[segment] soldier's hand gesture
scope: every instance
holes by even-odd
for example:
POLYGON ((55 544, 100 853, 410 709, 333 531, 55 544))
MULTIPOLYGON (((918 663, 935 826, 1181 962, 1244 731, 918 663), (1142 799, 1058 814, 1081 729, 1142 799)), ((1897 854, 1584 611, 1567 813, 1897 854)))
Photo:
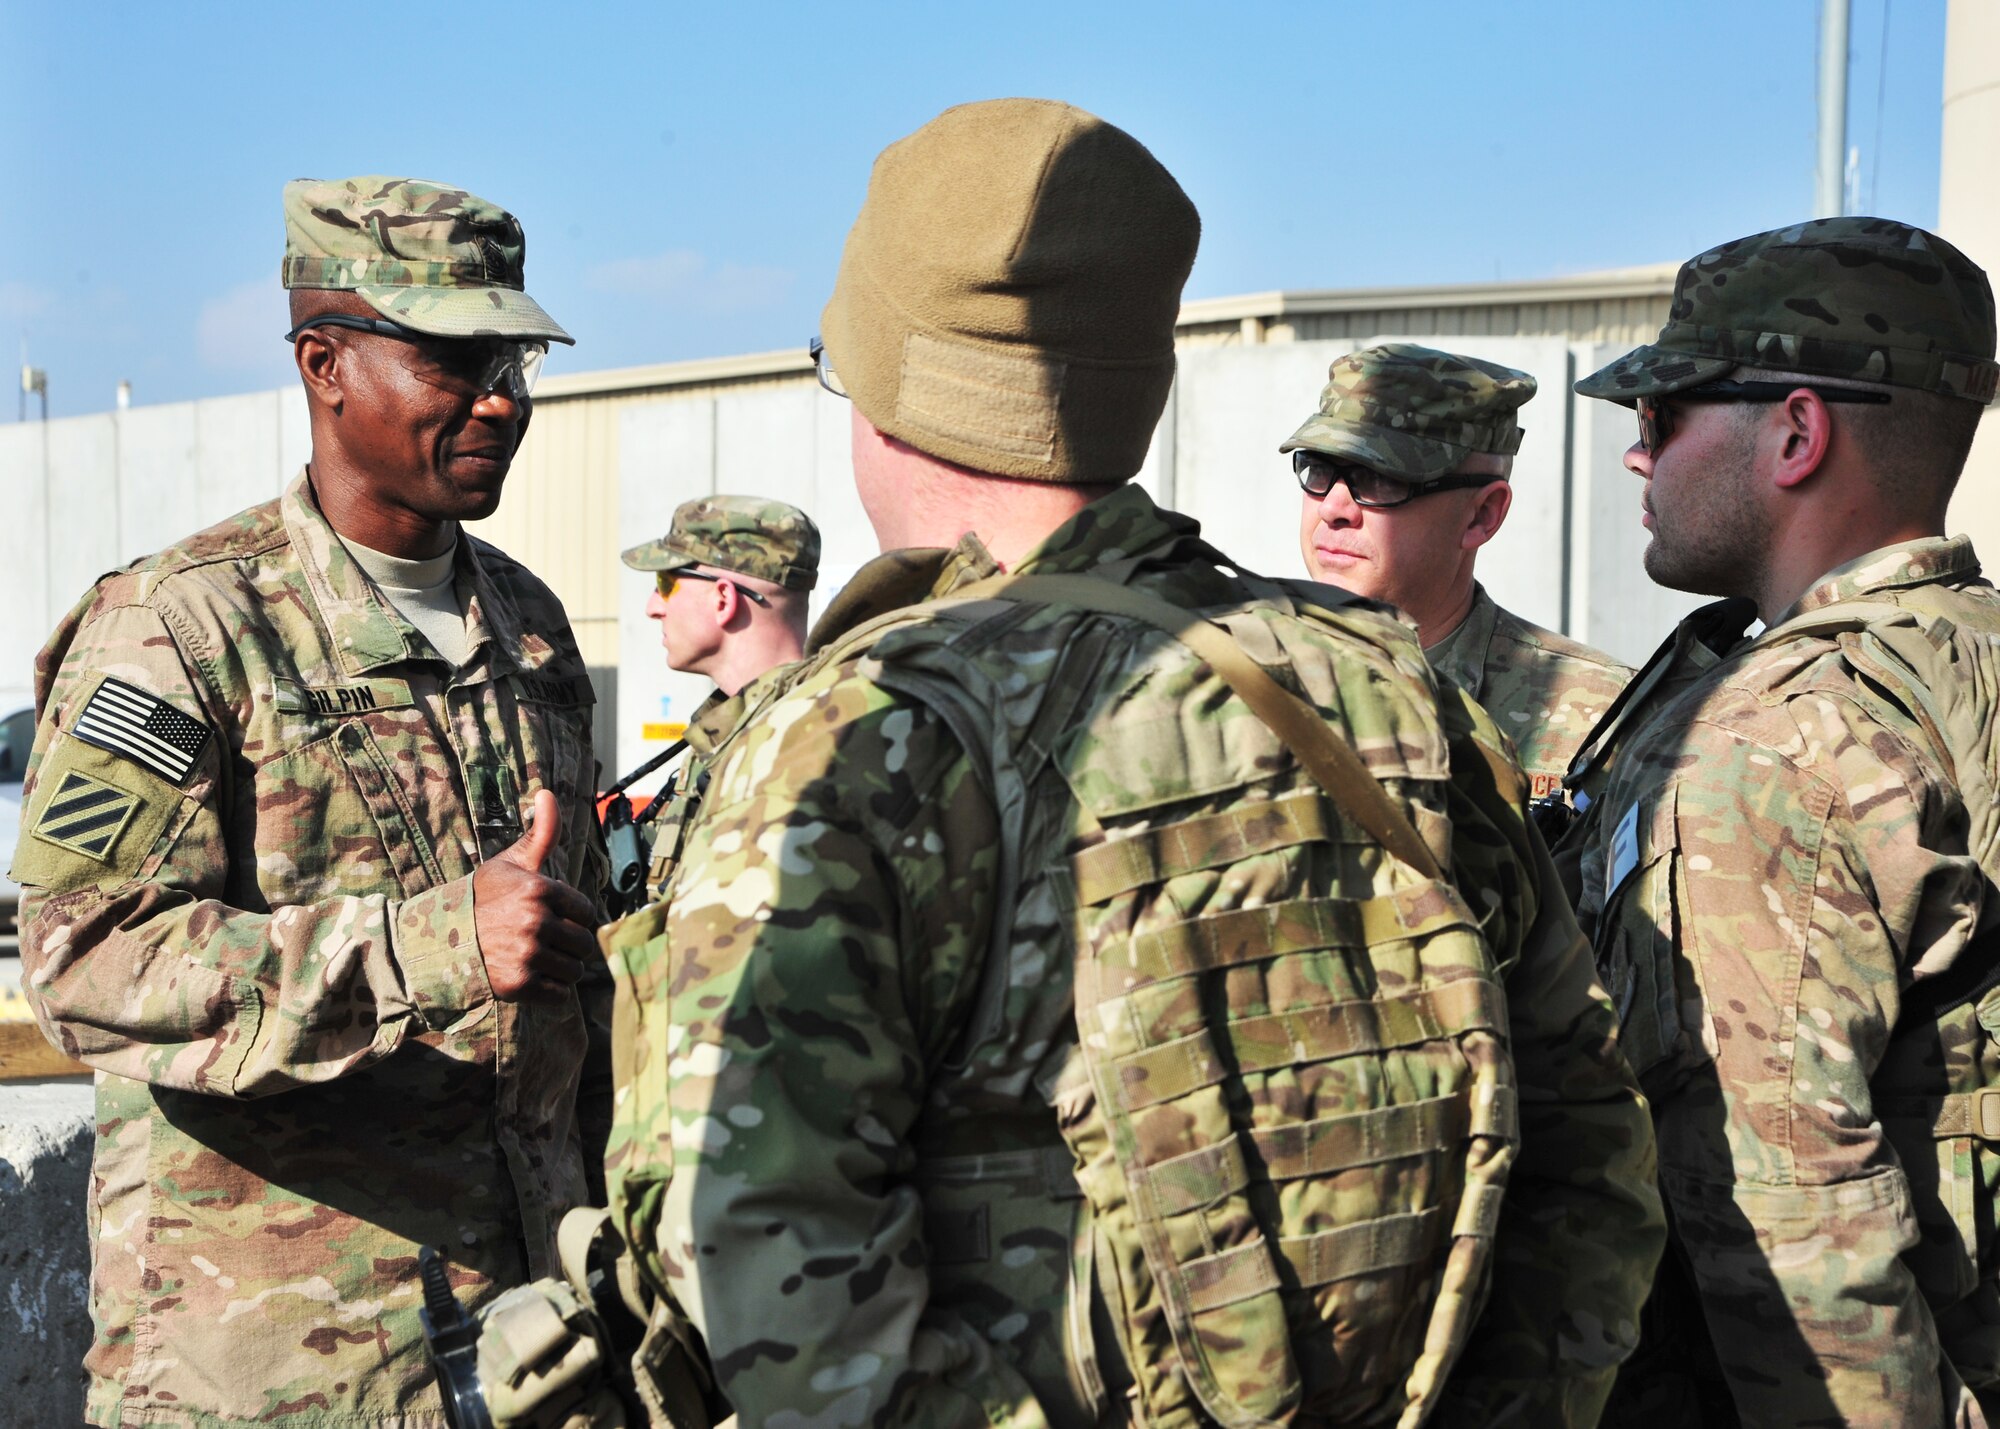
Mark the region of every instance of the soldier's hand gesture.
POLYGON ((559 995, 583 976, 584 959, 597 956, 593 930, 595 912, 589 900, 564 882, 544 876, 540 866, 555 847, 560 829, 560 806, 553 791, 537 790, 531 825, 514 844, 479 868, 473 876, 474 920, 479 946, 494 995, 503 1001, 559 995))

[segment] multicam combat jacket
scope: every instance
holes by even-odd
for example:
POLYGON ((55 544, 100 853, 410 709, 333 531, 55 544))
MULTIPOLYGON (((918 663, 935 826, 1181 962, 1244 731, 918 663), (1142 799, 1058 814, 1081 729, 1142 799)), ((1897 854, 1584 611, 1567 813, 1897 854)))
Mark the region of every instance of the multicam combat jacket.
POLYGON ((285 494, 102 580, 55 632, 37 667, 38 732, 15 875, 24 886, 25 990, 52 1041, 97 1069, 97 1145, 88 1218, 94 1245, 89 1416, 97 1424, 442 1426, 418 1324, 417 1247, 440 1247, 468 1303, 550 1267, 557 1218, 586 1195, 576 1107, 588 1033, 581 1001, 496 1003, 475 941, 471 873, 515 840, 538 787, 557 792, 565 824, 547 869, 594 896, 603 872, 591 811, 590 687, 561 606, 543 584, 489 545, 462 537, 456 573, 474 653, 454 673, 368 581, 326 523, 303 473, 285 494))
MULTIPOLYGON (((1023 853, 1000 836, 1010 821, 945 716, 885 678, 883 647, 845 656, 834 638, 719 760, 664 912, 664 934, 625 954, 647 1008, 609 1164, 614 1208, 655 1289, 672 1295, 698 1328, 743 1426, 1082 1425, 1131 1417, 1112 1319, 1129 1312, 1104 1274, 1116 1258, 1092 1237, 1050 1101, 1075 1054, 1072 930, 1043 874, 1011 866, 1023 853)), ((1448 855, 1504 969, 1523 1125, 1502 1218, 1492 1295, 1437 1422, 1486 1422, 1507 1404, 1527 1423, 1589 1423, 1630 1340, 1661 1236, 1643 1109, 1611 1039, 1612 1016, 1565 906, 1533 861, 1519 803, 1472 794, 1454 813, 1448 855)), ((1021 574, 1080 573, 1123 562, 1139 587, 1191 607, 1229 601, 1232 579, 1190 556, 1195 526, 1128 488, 1080 513, 1016 567, 1021 574)), ((988 630, 1005 630, 998 714, 1040 709, 1039 741, 1063 741, 1071 713, 1126 686, 1053 691, 1046 678, 1083 618, 1075 608, 1021 606, 988 630)), ((893 554, 881 563, 912 582, 902 603, 946 596, 996 569, 974 537, 948 552, 893 554)), ((1427 804, 1444 780, 1435 723, 1411 745, 1363 741, 1364 752, 1427 804)), ((1430 680, 1409 635, 1386 617, 1362 616, 1396 654, 1396 699, 1430 680)), ((1139 633, 1098 623, 1104 681, 1117 681, 1139 633)), ((1135 799, 1188 776, 1123 750, 1135 799)), ((1182 711, 1188 740, 1215 739, 1239 707, 1182 711)), ((1418 701, 1412 734, 1438 715, 1418 701)), ((1465 786, 1495 788, 1485 766, 1465 786)), ((1153 659, 1193 660, 1170 644, 1153 659)))
POLYGON ((649 891, 658 896, 677 865, 688 824, 699 807, 710 767, 745 722, 781 689, 792 664, 787 663, 757 675, 732 696, 715 689, 691 714, 684 734, 688 752, 673 774, 674 791, 652 822, 649 865, 646 878, 649 891))
POLYGON ((1542 797, 1558 790, 1573 754, 1632 676, 1632 670, 1589 646, 1536 625, 1498 606, 1482 586, 1475 583, 1473 605, 1456 630, 1423 652, 1434 668, 1478 700, 1512 741, 1522 767, 1529 776, 1531 797, 1542 797))
MULTIPOLYGON (((1992 1405, 2000 1383, 2000 1291, 1995 1204, 2000 1158, 1963 1118, 1942 1115, 1947 1097, 1999 1082, 2000 994, 1994 993, 1993 892, 1967 844, 1967 809, 1954 784, 1950 752, 1917 706, 1864 672, 1866 640, 1841 626, 1842 607, 1904 606, 1941 647, 2000 640, 2000 600, 1982 580, 1968 541, 1920 540, 1875 551, 1826 575, 1768 632, 1716 660, 1689 631, 1730 611, 1697 612, 1670 644, 1674 658, 1710 666, 1698 679, 1667 678, 1654 708, 1633 714, 1602 795, 1580 831, 1581 916, 1622 1019, 1624 1045, 1654 1105, 1673 1240, 1640 1352, 1622 1374, 1607 1423, 1728 1424, 1731 1410, 1749 1425, 1952 1423, 1961 1378, 1992 1405)), ((1991 705, 1970 722, 1992 737, 1991 705)))

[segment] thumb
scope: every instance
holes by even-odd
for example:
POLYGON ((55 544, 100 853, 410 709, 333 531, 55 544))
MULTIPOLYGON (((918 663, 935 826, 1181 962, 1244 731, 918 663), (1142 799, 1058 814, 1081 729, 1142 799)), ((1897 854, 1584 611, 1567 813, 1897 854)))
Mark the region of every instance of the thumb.
POLYGON ((539 873, 543 863, 555 847, 560 829, 560 805, 554 793, 544 787, 535 792, 531 825, 515 843, 499 856, 529 871, 539 873))

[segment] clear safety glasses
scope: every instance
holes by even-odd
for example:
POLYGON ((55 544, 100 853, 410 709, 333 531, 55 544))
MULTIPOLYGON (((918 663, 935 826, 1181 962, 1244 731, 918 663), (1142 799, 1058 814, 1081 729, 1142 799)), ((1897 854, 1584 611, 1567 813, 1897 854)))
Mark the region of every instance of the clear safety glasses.
POLYGON ((416 375, 433 385, 475 396, 497 391, 515 400, 526 399, 532 392, 548 350, 544 341, 494 338, 447 338, 421 333, 388 320, 348 314, 326 314, 305 321, 285 334, 286 342, 295 342, 300 334, 312 328, 335 327, 367 332, 411 345, 416 355, 416 375))

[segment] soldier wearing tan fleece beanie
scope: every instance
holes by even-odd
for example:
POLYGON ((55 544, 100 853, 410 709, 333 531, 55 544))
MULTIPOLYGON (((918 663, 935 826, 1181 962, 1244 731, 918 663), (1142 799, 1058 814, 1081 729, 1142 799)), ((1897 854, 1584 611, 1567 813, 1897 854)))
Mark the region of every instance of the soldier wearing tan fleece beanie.
POLYGON ((881 432, 939 459, 982 473, 1066 484, 1122 483, 1140 467, 1174 376, 1174 324, 1200 231, 1196 210, 1170 174, 1129 134, 1077 108, 1052 101, 1009 99, 955 107, 881 154, 847 246, 822 329, 828 355, 861 414, 881 432))

